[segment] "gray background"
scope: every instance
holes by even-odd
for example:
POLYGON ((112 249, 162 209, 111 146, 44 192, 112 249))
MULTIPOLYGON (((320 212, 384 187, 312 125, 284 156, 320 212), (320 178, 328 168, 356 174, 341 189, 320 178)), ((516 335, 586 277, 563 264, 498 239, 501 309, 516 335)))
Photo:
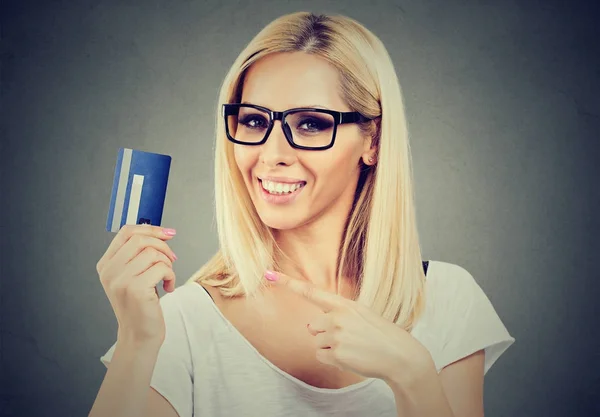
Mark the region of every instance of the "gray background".
POLYGON ((1 264, 1 414, 5 416, 87 416, 106 370, 98 359, 116 339, 116 321, 94 267, 114 235, 104 231, 117 149, 127 147, 168 154, 174 157, 162 225, 179 230, 171 245, 179 258, 174 267, 180 285, 218 248, 213 223, 212 143, 217 91, 227 70, 244 45, 266 24, 281 14, 301 10, 342 13, 358 19, 383 40, 394 60, 404 90, 412 138, 419 226, 425 258, 458 263, 474 275, 517 341, 487 374, 485 385, 486 416, 585 416, 600 411, 595 395, 600 391, 600 346, 597 335, 598 271, 592 267, 598 254, 597 186, 600 101, 598 7, 582 2, 530 1, 269 1, 92 1, 2 2, 2 25, 1 264))

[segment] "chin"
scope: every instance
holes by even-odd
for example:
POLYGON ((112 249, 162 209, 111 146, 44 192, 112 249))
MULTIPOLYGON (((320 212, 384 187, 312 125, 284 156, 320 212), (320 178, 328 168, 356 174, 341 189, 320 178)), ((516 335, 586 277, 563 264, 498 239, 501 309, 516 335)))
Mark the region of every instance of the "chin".
POLYGON ((261 220, 267 227, 274 229, 283 231, 286 230, 291 230, 299 227, 306 222, 301 219, 296 218, 293 216, 287 216, 279 214, 271 213, 267 213, 262 210, 258 210, 258 213, 261 220))

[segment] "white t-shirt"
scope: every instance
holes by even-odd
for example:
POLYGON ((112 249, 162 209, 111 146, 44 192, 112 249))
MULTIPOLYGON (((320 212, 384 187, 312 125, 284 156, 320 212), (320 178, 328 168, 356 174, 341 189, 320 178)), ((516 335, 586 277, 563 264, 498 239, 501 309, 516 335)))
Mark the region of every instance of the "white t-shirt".
MULTIPOLYGON (((320 417, 324 416, 365 417, 397 417, 394 396, 388 385, 379 379, 369 379, 342 389, 326 389, 313 387, 279 369, 259 353, 220 312, 204 288, 194 282, 189 282, 162 296, 160 300, 166 324, 166 338, 160 349, 150 385, 170 402, 181 417, 228 417, 235 416, 320 417)), ((427 306, 424 314, 415 325, 411 334, 429 350, 439 373, 443 367, 481 349, 485 349, 485 373, 515 340, 508 332, 487 297, 471 275, 460 266, 440 261, 430 261, 426 276, 427 306)), ((107 367, 114 352, 116 343, 100 359, 107 367)))

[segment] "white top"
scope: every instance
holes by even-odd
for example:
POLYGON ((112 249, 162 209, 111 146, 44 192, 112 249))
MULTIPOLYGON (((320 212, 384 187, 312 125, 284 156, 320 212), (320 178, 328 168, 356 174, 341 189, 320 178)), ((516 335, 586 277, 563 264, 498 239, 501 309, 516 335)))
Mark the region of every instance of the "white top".
MULTIPOLYGON (((189 282, 162 296, 160 300, 166 324, 166 338, 160 349, 150 385, 170 402, 181 417, 199 416, 206 417, 254 416, 303 417, 341 416, 348 417, 381 416, 397 417, 393 392, 381 379, 369 379, 342 389, 327 389, 313 387, 281 370, 260 354, 222 314, 205 290, 196 282, 189 282)), ((485 349, 485 373, 515 340, 508 332, 487 297, 471 275, 460 266, 440 261, 429 261, 426 282, 427 300, 425 313, 414 326, 411 334, 429 350, 439 373, 443 367, 481 349, 485 349)), ((107 367, 114 352, 116 343, 100 359, 107 367)))

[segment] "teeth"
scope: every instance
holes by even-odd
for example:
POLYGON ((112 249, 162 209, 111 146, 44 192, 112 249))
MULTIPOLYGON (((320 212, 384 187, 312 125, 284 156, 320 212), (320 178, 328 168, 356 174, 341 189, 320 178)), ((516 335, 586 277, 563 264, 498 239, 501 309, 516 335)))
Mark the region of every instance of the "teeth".
POLYGON ((280 183, 264 180, 263 179, 262 184, 263 188, 272 194, 284 194, 291 193, 295 191, 301 187, 303 183, 290 184, 286 183, 280 183))

